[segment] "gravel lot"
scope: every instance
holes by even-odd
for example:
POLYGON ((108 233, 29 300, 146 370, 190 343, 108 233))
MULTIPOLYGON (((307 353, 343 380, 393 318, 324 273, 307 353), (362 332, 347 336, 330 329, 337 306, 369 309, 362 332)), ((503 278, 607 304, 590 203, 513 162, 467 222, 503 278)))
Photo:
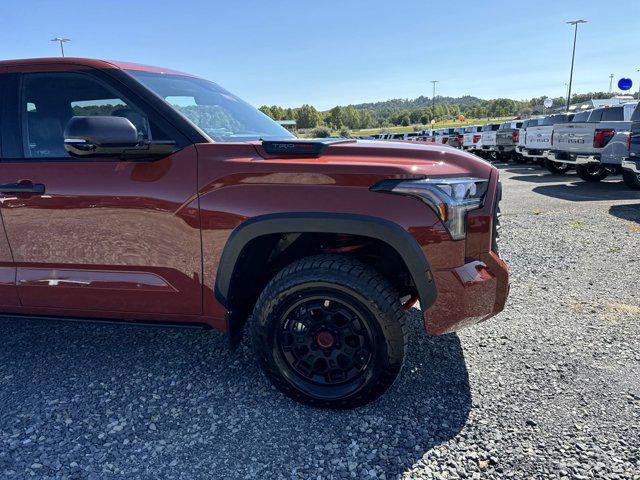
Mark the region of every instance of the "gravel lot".
POLYGON ((247 343, 230 356, 224 336, 205 331, 15 320, 0 321, 0 478, 223 478, 227 479, 394 478, 640 478, 640 300, 636 293, 640 276, 640 194, 626 190, 618 178, 591 186, 574 177, 551 176, 536 168, 503 166, 504 193, 502 251, 512 269, 512 290, 507 310, 493 320, 457 334, 428 339, 423 333, 418 312, 414 310, 407 365, 394 389, 374 405, 348 412, 315 410, 296 404, 273 390, 257 369, 247 343))

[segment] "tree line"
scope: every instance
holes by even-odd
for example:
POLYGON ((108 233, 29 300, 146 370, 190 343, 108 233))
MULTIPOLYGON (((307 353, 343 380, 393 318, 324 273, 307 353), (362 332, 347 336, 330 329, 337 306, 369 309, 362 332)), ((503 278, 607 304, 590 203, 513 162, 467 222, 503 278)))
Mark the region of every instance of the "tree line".
MULTIPOLYGON (((428 125, 432 120, 439 121, 455 118, 461 115, 470 118, 491 118, 509 116, 525 116, 542 112, 544 100, 548 97, 538 97, 522 101, 503 98, 486 100, 471 96, 455 97, 446 97, 436 96, 435 105, 429 97, 421 96, 415 99, 395 99, 379 102, 335 107, 327 111, 319 111, 313 106, 306 104, 296 108, 285 108, 275 105, 271 106, 263 105, 259 109, 274 120, 295 120, 299 129, 306 129, 325 126, 335 130, 351 129, 380 128, 395 126, 428 125)), ((579 103, 594 99, 610 98, 612 94, 604 92, 592 92, 584 94, 574 94, 571 99, 571 103, 579 103)), ((562 97, 552 98, 554 106, 564 106, 566 100, 562 97)))

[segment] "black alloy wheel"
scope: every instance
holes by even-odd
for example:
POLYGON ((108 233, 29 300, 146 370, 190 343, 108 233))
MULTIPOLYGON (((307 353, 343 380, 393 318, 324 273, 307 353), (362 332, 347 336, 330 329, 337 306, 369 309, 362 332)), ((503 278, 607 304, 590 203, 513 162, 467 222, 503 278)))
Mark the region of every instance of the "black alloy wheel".
POLYGON ((576 170, 579 177, 583 180, 589 182, 598 182, 604 179, 609 175, 609 171, 603 166, 599 164, 591 163, 590 164, 580 165, 576 165, 576 170))
POLYGON ((282 366, 299 376, 305 381, 323 386, 336 386, 354 381, 363 374, 372 358, 374 339, 367 322, 363 319, 364 312, 358 312, 357 305, 351 305, 349 297, 343 298, 330 291, 306 291, 301 300, 292 303, 282 315, 279 321, 279 329, 276 341, 281 358, 282 366))
POLYGON ((256 303, 250 323, 250 335, 257 358, 268 379, 280 390, 295 400, 317 407, 350 408, 366 404, 378 398, 393 384, 403 365, 406 347, 405 317, 399 295, 387 279, 370 266, 348 256, 334 255, 318 255, 301 259, 284 268, 267 284, 256 303))

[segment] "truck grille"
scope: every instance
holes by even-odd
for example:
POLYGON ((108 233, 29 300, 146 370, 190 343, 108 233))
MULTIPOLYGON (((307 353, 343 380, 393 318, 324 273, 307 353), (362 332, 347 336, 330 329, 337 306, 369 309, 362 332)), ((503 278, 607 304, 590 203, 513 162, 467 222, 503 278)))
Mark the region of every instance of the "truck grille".
POLYGON ((500 202, 502 198, 502 185, 499 181, 494 208, 493 220, 492 233, 492 244, 491 248, 494 253, 499 253, 499 243, 500 231, 501 227, 500 222, 501 213, 500 208, 500 202))

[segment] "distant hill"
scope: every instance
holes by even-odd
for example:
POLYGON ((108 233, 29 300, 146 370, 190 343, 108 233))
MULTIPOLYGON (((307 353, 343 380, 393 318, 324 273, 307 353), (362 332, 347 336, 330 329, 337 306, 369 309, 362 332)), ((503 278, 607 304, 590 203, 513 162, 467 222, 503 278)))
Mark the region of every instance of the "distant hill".
MULTIPOLYGON (((429 125, 434 121, 438 122, 455 119, 462 115, 467 118, 477 119, 522 116, 543 113, 542 105, 546 97, 539 97, 526 100, 515 100, 506 98, 486 99, 467 95, 459 97, 436 96, 434 105, 430 97, 422 96, 412 99, 401 98, 342 106, 338 106, 326 111, 319 111, 307 103, 298 108, 285 108, 275 105, 271 106, 263 105, 260 110, 275 120, 296 120, 298 129, 309 129, 324 125, 335 131, 343 131, 372 128, 382 128, 396 126, 422 126, 429 125)), ((578 103, 593 99, 609 99, 613 94, 604 92, 592 92, 572 95, 571 103, 578 103)), ((556 108, 564 105, 566 100, 560 96, 552 99, 556 108)))
MULTIPOLYGON (((429 108, 432 104, 432 100, 430 97, 420 96, 414 99, 392 99, 378 102, 362 103, 353 105, 354 108, 361 110, 368 110, 372 111, 383 110, 410 110, 418 108, 429 108)), ((436 96, 435 100, 437 104, 456 105, 462 107, 480 105, 485 101, 477 97, 467 95, 460 97, 452 97, 436 96)))

